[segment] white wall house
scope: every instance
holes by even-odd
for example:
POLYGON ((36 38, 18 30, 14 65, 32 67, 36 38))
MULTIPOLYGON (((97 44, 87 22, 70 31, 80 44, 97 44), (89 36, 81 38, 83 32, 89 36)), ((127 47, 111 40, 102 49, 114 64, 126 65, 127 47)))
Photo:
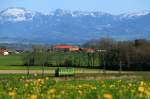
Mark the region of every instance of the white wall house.
POLYGON ((2 49, 1 47, 0 51, 0 55, 4 55, 5 56, 9 55, 9 53, 6 49, 2 49))
POLYGON ((4 51, 3 54, 5 56, 9 55, 9 52, 8 51, 4 51))

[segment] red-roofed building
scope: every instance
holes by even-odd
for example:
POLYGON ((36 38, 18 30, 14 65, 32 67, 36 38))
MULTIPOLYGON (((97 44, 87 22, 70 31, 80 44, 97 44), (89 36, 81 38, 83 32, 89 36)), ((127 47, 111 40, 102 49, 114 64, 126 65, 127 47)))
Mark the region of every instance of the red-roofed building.
POLYGON ((59 44, 61 45, 57 45, 53 47, 53 50, 58 51, 79 51, 79 47, 70 45, 59 44))

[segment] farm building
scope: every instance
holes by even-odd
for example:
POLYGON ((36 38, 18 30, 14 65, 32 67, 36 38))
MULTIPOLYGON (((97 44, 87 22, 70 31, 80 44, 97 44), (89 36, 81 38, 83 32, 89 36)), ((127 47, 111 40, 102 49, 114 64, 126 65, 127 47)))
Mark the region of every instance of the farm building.
POLYGON ((0 49, 0 55, 5 55, 3 56, 9 55, 9 53, 7 49, 1 48, 0 49))
POLYGON ((79 47, 70 45, 66 45, 62 44, 61 45, 57 45, 53 47, 53 50, 58 51, 69 51, 74 52, 75 51, 79 51, 79 47))
POLYGON ((88 53, 92 53, 96 51, 95 50, 91 48, 81 48, 81 50, 88 53))

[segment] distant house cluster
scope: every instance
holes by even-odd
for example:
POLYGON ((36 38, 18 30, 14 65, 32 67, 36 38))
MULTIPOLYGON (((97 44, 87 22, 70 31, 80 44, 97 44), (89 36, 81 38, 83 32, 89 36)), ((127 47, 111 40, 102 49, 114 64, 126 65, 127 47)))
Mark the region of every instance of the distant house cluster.
POLYGON ((19 54, 23 52, 22 50, 11 50, 4 48, 0 48, 0 56, 5 56, 13 54, 19 54))
MULTIPOLYGON (((61 52, 59 51, 66 52, 84 52, 91 53, 95 52, 95 50, 91 48, 85 48, 72 45, 63 44, 60 44, 52 46, 49 50, 48 48, 48 51, 58 51, 61 52)), ((5 56, 13 54, 19 54, 25 51, 22 50, 14 50, 10 49, 12 50, 4 48, 0 48, 0 56, 5 56)))
POLYGON ((7 56, 5 55, 9 55, 9 54, 8 50, 4 48, 0 48, 0 55, 7 56))
POLYGON ((61 45, 57 45, 53 46, 52 50, 53 48, 53 51, 58 51, 71 52, 77 52, 82 51, 87 52, 91 53, 89 52, 94 52, 95 50, 91 48, 83 48, 76 46, 63 44, 59 44, 61 45))

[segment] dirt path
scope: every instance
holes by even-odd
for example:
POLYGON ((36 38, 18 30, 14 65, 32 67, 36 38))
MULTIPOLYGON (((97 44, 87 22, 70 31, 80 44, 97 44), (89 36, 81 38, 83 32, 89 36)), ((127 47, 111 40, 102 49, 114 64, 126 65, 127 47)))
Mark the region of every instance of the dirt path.
MULTIPOLYGON (((98 70, 94 69, 76 69, 78 72, 78 74, 97 74, 98 73, 103 74, 104 73, 103 70, 100 70, 96 69, 98 70)), ((26 74, 28 71, 27 70, 0 70, 0 74, 26 74)), ((120 73, 127 74, 134 74, 141 73, 139 74, 144 73, 150 74, 150 72, 139 72, 133 71, 135 72, 131 71, 123 71, 120 73)), ((55 73, 55 69, 50 69, 52 70, 44 70, 44 73, 47 74, 54 74, 55 73)), ((30 73, 32 74, 39 73, 39 74, 42 73, 42 70, 29 70, 30 73)), ((113 73, 117 74, 120 72, 118 71, 106 71, 104 72, 110 74, 113 73)))
MULTIPOLYGON (((0 74, 25 74, 29 72, 26 70, 0 70, 0 74)), ((29 73, 32 74, 38 73, 38 74, 42 73, 42 70, 30 70, 29 73)), ((54 70, 45 70, 44 73, 46 74, 50 73, 54 73, 54 70)))

